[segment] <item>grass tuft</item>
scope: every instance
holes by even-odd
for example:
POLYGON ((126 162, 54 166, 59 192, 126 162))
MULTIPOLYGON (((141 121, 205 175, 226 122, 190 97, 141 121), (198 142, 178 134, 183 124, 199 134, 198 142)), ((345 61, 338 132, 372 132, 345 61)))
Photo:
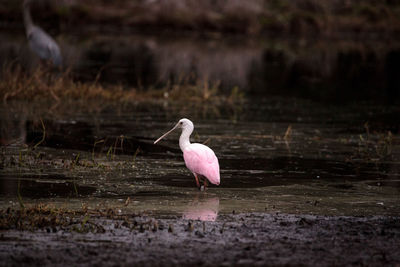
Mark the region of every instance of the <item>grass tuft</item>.
POLYGON ((16 101, 45 102, 53 109, 64 106, 71 108, 70 102, 79 105, 83 108, 90 108, 91 105, 95 108, 104 107, 111 105, 117 106, 158 101, 182 102, 183 103, 187 101, 197 104, 211 103, 216 105, 223 104, 229 104, 234 105, 243 101, 244 96, 237 87, 233 88, 230 94, 225 94, 220 91, 220 82, 213 82, 206 80, 194 79, 191 74, 190 77, 181 77, 177 82, 173 83, 169 82, 163 87, 158 89, 150 88, 146 90, 139 90, 136 88, 125 88, 120 85, 110 85, 106 87, 96 81, 90 82, 85 82, 75 81, 72 74, 68 71, 56 74, 48 69, 40 67, 31 73, 26 73, 20 65, 5 65, 0 74, 0 96, 5 104, 9 102, 16 101))

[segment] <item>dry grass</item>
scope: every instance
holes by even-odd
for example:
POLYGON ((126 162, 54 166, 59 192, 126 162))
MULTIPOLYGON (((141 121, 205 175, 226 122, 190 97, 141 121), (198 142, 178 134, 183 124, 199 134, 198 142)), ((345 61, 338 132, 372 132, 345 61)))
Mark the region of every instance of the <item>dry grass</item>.
POLYGON ((74 82, 68 71, 60 74, 56 74, 44 68, 40 67, 32 73, 25 73, 19 65, 14 67, 4 67, 1 76, 3 77, 0 83, 0 94, 4 102, 12 100, 46 100, 56 102, 67 99, 84 100, 94 100, 99 99, 111 101, 131 101, 135 99, 136 95, 136 90, 125 90, 120 86, 105 88, 96 82, 88 83, 74 82))
POLYGON ((366 130, 365 134, 359 134, 358 148, 354 151, 352 159, 364 159, 368 161, 372 161, 376 162, 377 161, 384 160, 393 159, 393 135, 390 131, 383 133, 379 133, 371 134, 370 131, 368 122, 364 124, 365 131, 366 130))
POLYGON ((178 102, 190 101, 195 104, 202 104, 206 103, 217 104, 230 104, 234 105, 238 102, 242 101, 244 97, 238 88, 233 88, 230 95, 222 94, 219 89, 219 82, 200 81, 192 78, 186 78, 183 77, 173 84, 169 83, 162 88, 158 89, 150 88, 146 90, 139 90, 136 88, 124 88, 120 85, 110 86, 105 87, 96 80, 92 82, 80 82, 73 79, 71 74, 67 71, 63 73, 56 73, 43 67, 38 68, 34 72, 30 73, 25 72, 20 66, 9 66, 3 68, 1 75, 0 86, 0 96, 4 103, 15 101, 46 102, 52 105, 56 105, 64 103, 81 103, 82 106, 86 106, 90 103, 97 105, 112 105, 131 104, 139 102, 173 101, 178 102))

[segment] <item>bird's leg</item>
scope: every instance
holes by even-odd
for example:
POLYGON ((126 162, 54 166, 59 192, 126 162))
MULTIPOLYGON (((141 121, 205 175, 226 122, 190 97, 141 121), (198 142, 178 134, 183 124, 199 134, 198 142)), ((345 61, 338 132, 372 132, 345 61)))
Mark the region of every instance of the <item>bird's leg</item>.
POLYGON ((208 183, 206 177, 203 181, 204 191, 207 189, 208 183))
POLYGON ((196 173, 194 173, 195 178, 196 182, 197 188, 200 188, 200 185, 199 180, 196 173))

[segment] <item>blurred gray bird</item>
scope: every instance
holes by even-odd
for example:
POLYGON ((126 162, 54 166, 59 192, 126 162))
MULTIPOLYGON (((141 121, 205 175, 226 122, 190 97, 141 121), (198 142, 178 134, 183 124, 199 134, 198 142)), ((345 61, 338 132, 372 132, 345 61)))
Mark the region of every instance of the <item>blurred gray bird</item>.
POLYGON ((42 29, 34 24, 30 12, 30 8, 31 0, 24 0, 23 7, 24 23, 27 37, 31 50, 37 54, 42 60, 51 61, 55 66, 60 67, 62 66, 62 58, 59 47, 55 40, 42 29))

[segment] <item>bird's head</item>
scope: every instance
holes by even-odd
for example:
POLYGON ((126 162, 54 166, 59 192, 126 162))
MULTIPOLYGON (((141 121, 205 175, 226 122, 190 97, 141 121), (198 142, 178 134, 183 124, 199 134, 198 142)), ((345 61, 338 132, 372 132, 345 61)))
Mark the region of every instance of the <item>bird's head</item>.
POLYGON ((177 125, 178 129, 179 128, 186 129, 184 128, 194 127, 193 123, 188 119, 184 118, 180 120, 179 121, 177 125))
POLYGON ((193 123, 188 119, 184 118, 180 120, 179 121, 171 130, 170 130, 155 141, 154 144, 155 144, 161 140, 163 138, 169 134, 174 130, 178 128, 180 128, 184 131, 186 128, 189 133, 190 131, 189 136, 192 131, 193 131, 194 127, 193 123))

